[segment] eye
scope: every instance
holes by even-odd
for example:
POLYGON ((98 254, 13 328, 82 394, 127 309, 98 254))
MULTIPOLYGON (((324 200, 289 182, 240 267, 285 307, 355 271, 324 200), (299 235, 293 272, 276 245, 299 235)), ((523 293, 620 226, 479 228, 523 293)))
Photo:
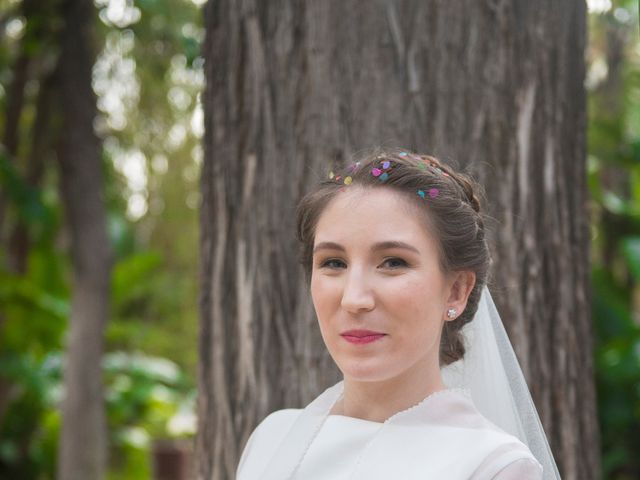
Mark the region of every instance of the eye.
POLYGON ((394 269, 395 268, 405 267, 408 266, 407 262, 400 258, 394 257, 389 257, 391 258, 386 258, 383 263, 383 264, 387 264, 388 263, 392 265, 390 268, 394 269), (394 263, 395 265, 394 267, 393 265, 394 263))
POLYGON ((344 265, 344 264, 341 260, 337 259, 328 259, 320 263, 320 268, 326 267, 331 269, 340 268, 339 265, 344 265), (336 264, 338 264, 338 267, 335 267, 336 264))

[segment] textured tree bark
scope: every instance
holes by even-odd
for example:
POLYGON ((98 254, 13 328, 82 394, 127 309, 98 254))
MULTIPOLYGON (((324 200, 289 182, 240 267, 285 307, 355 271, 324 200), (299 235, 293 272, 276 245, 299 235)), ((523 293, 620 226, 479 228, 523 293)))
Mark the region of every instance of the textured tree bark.
POLYGON ((70 322, 64 374, 65 395, 62 406, 62 427, 58 456, 58 480, 100 479, 104 477, 107 458, 106 433, 101 364, 103 348, 103 335, 108 313, 109 285, 112 254, 107 235, 103 187, 100 143, 92 128, 96 112, 96 102, 91 85, 91 72, 94 61, 92 30, 94 15, 94 4, 85 0, 66 0, 62 7, 65 24, 61 45, 59 73, 63 127, 58 150, 60 169, 61 191, 71 241, 70 245, 74 270, 70 322))
POLYGON ((233 478, 240 454, 253 427, 271 411, 285 407, 301 407, 340 376, 322 342, 301 272, 296 262, 293 210, 306 187, 327 174, 331 162, 373 145, 396 145, 434 154, 468 168, 485 187, 489 203, 495 263, 491 289, 524 370, 564 479, 597 479, 600 471, 590 312, 588 196, 585 167, 585 68, 586 8, 583 0, 529 2, 522 0, 415 1, 276 1, 272 2, 212 0, 206 6, 205 75, 205 158, 202 175, 200 388, 196 470, 200 480, 233 478))

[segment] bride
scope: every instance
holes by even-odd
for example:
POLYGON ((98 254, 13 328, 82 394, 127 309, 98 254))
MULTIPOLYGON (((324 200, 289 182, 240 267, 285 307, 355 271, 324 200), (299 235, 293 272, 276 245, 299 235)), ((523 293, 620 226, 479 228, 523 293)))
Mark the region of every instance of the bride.
POLYGON ((297 230, 305 272, 323 341, 344 378, 328 388, 303 409, 288 408, 271 413, 254 430, 243 450, 237 471, 237 480, 403 479, 484 480, 560 479, 558 472, 525 381, 487 287, 491 258, 485 235, 479 185, 472 178, 433 157, 398 150, 378 149, 333 173, 300 201, 297 212, 297 230))

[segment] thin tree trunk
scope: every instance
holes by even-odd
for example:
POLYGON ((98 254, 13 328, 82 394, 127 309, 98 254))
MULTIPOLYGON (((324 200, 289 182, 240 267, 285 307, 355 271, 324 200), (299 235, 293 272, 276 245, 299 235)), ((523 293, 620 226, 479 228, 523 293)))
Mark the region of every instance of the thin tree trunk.
POLYGON ((112 255, 107 236, 100 143, 92 128, 96 110, 96 102, 91 85, 91 71, 94 60, 92 31, 94 19, 94 4, 85 0, 68 0, 62 5, 65 22, 60 61, 60 84, 63 125, 59 148, 61 191, 71 238, 71 250, 74 268, 72 303, 64 377, 65 396, 62 407, 62 428, 58 457, 58 480, 102 479, 105 473, 107 458, 105 416, 103 396, 101 363, 103 350, 103 335, 108 313, 109 284, 112 255))
POLYGON ((8 153, 11 157, 15 157, 19 141, 18 137, 21 114, 23 109, 25 92, 25 86, 27 82, 29 66, 31 60, 24 46, 24 51, 21 52, 12 70, 12 80, 8 90, 5 130, 3 136, 3 143, 8 153))
POLYGON ((599 477, 600 466, 592 349, 593 338, 590 314, 588 192, 586 188, 584 58, 587 10, 582 0, 528 2, 524 0, 419 1, 281 0, 272 2, 212 0, 206 6, 205 76, 205 159, 202 171, 199 426, 196 457, 199 480, 233 479, 241 450, 255 424, 275 409, 303 406, 340 376, 323 345, 295 253, 293 207, 308 185, 325 176, 331 162, 376 144, 397 145, 455 160, 472 172, 486 187, 495 245, 494 295, 527 378, 564 480, 599 477))
MULTIPOLYGON (((2 143, 6 152, 8 159, 15 162, 18 153, 20 126, 25 97, 25 89, 29 76, 29 72, 32 62, 32 37, 25 34, 20 42, 20 52, 12 69, 12 78, 7 93, 4 130, 2 136, 2 143)), ((32 21, 37 13, 37 0, 24 0, 20 6, 21 13, 25 16, 27 22, 32 21)), ((5 244, 4 240, 5 218, 7 203, 4 193, 0 190, 0 243, 5 244)))
MULTIPOLYGON (((27 159, 25 178, 30 187, 39 190, 45 169, 45 159, 50 158, 49 150, 52 146, 51 141, 54 128, 51 122, 51 106, 55 81, 55 73, 51 73, 41 80, 36 106, 35 119, 31 134, 30 150, 27 159)), ((8 243, 8 266, 11 271, 20 274, 26 273, 28 256, 31 244, 31 238, 29 237, 28 226, 21 218, 16 218, 16 222, 11 231, 8 243)))

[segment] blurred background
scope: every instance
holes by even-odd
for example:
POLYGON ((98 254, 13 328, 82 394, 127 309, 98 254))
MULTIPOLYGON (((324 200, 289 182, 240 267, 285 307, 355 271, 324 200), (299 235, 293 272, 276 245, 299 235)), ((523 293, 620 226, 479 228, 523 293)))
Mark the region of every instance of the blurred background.
MULTIPOLYGON (((203 123, 200 95, 204 83, 200 45, 204 35, 200 2, 187 0, 94 1, 97 56, 92 68, 92 85, 99 109, 93 125, 100 138, 108 234, 114 257, 111 285, 111 310, 105 332, 104 367, 110 456, 109 478, 152 479, 152 450, 167 450, 167 440, 192 439, 195 431, 195 386, 197 354, 197 284, 199 175, 203 123)), ((53 10, 55 2, 2 0, 0 10, 0 126, 1 135, 0 174, 4 210, 0 270, 0 479, 54 479, 57 445, 60 432, 61 367, 70 318, 72 263, 68 253, 70 233, 64 222, 58 168, 46 132, 37 131, 44 115, 56 115, 47 99, 59 49, 56 32, 62 19, 53 10)))
MULTIPOLYGON (((108 479, 185 478, 196 428, 196 402, 198 307, 198 210, 201 199, 199 178, 203 155, 204 118, 201 100, 204 84, 202 45, 204 38, 202 0, 93 0, 96 57, 91 67, 91 86, 98 102, 93 128, 100 140, 100 161, 108 240, 114 255, 103 360, 108 438, 108 479)), ((55 2, 31 0, 0 0, 0 349, 0 479, 51 479, 56 477, 57 449, 61 431, 62 366, 65 358, 72 302, 73 259, 68 250, 74 234, 63 220, 63 198, 51 127, 62 122, 55 107, 58 56, 65 53, 58 33, 63 20, 55 2)), ((587 65, 588 119, 588 182, 593 204, 591 261, 599 426, 601 430, 602 479, 640 479, 640 48, 637 1, 589 0, 587 65)))

